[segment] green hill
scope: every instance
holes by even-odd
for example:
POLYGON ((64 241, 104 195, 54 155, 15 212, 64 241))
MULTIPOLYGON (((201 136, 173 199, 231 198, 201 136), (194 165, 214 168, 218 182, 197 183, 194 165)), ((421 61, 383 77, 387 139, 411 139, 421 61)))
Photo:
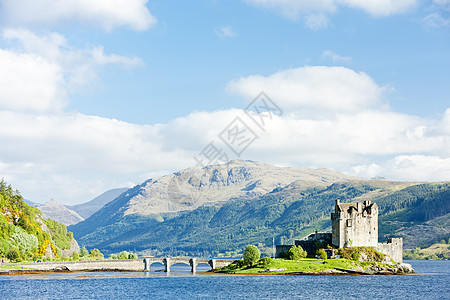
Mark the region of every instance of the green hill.
POLYGON ((70 252, 79 248, 71 232, 67 232, 66 226, 50 219, 44 220, 41 213, 37 208, 27 205, 18 191, 15 190, 3 180, 0 183, 0 258, 6 258, 14 260, 33 260, 59 257, 70 252))

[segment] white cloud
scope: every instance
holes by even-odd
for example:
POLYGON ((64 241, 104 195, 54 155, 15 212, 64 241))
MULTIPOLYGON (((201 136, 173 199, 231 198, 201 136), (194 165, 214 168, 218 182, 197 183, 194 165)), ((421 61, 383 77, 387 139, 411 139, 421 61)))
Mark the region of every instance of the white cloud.
POLYGON ((367 166, 363 165, 357 166, 352 168, 351 173, 357 176, 372 177, 381 175, 389 179, 400 179, 406 181, 447 181, 450 176, 450 158, 442 158, 438 156, 426 155, 400 155, 379 165, 377 164, 372 164, 367 166))
POLYGON ((138 30, 143 30, 147 29, 155 24, 156 20, 148 10, 146 6, 147 0, 41 0, 3 0, 1 4, 2 6, 2 12, 0 18, 3 24, 9 26, 32 26, 42 24, 56 25, 62 23, 75 21, 84 24, 86 23, 100 26, 108 31, 114 28, 123 26, 138 30))
MULTIPOLYGON (((331 0, 243 0, 248 4, 274 10, 291 19, 297 19, 304 16, 305 25, 313 29, 319 29, 327 27, 328 23, 327 16, 335 13, 341 7, 349 7, 363 10, 373 16, 387 16, 406 12, 416 7, 419 1, 415 0, 331 0)), ((446 1, 444 0, 436 0, 439 1, 446 1)))
POLYGON ((408 11, 414 8, 418 5, 418 0, 373 0, 369 1, 365 0, 337 0, 337 2, 350 7, 357 8, 361 9, 374 16, 387 16, 396 14, 400 14, 408 11))
POLYGON ((322 56, 326 58, 330 58, 334 63, 343 63, 348 62, 352 60, 352 58, 347 56, 341 56, 335 53, 330 50, 325 50, 324 52, 323 50, 322 56))
POLYGON ((230 92, 246 97, 250 99, 259 94, 259 92, 264 91, 276 100, 280 105, 288 107, 311 107, 336 111, 353 111, 378 106, 383 103, 381 97, 385 88, 380 87, 366 74, 361 72, 357 72, 347 68, 341 67, 308 66, 292 69, 284 70, 269 76, 254 75, 229 82, 227 87, 230 92))
POLYGON ((63 87, 63 72, 59 66, 45 60, 38 56, 31 54, 17 53, 10 51, 0 49, 0 109, 4 109, 24 111, 36 111, 40 112, 61 110, 67 101, 63 87))
POLYGON ((434 11, 423 18, 422 21, 427 27, 434 28, 445 28, 450 27, 450 0, 434 0, 430 10, 434 11))
POLYGON ((142 64, 141 60, 135 57, 126 57, 113 54, 106 55, 102 47, 94 47, 83 49, 76 49, 69 46, 64 36, 55 33, 44 36, 38 36, 29 31, 8 29, 3 31, 3 39, 10 43, 11 47, 7 49, 0 49, 0 109, 6 109, 18 111, 52 112, 61 111, 67 102, 67 94, 72 91, 95 81, 100 68, 105 65, 116 64, 128 67, 142 64))
MULTIPOLYGON (((88 200, 107 189, 120 186, 131 181, 137 183, 155 174, 159 175, 197 165, 194 159, 211 141, 227 153, 230 159, 236 158, 218 136, 236 116, 240 116, 260 137, 246 149, 240 158, 291 166, 332 168, 357 175, 370 177, 380 175, 399 180, 448 180, 448 162, 450 155, 450 107, 439 120, 426 119, 390 111, 386 106, 382 88, 366 74, 342 67, 316 66, 285 70, 269 76, 251 76, 231 81, 227 87, 233 92, 251 99, 263 89, 284 111, 284 116, 271 119, 264 132, 257 128, 241 109, 234 109, 209 112, 196 112, 163 124, 139 125, 111 119, 53 110, 43 115, 39 109, 27 110, 14 108, 11 104, 0 112, 0 174, 32 200, 43 202, 53 197, 65 202, 75 203, 88 200)), ((41 60, 57 79, 60 74, 67 75, 66 67, 84 59, 99 64, 124 60, 106 55, 101 51, 96 56, 89 51, 71 49, 62 36, 52 36, 47 36, 44 43, 41 39, 24 38, 23 52, 3 50, 7 55, 18 56, 15 65, 27 62, 26 56, 31 56, 32 65, 41 60), (53 65, 48 57, 59 57, 53 65)), ((55 79, 43 85, 58 87, 55 79)))
POLYGON ((218 29, 215 30, 215 32, 218 37, 225 38, 231 38, 236 37, 236 34, 233 29, 229 26, 223 26, 218 29))
POLYGON ((325 28, 328 26, 328 18, 324 14, 318 13, 320 14, 310 14, 305 17, 305 25, 309 28, 315 30, 317 30, 325 28))

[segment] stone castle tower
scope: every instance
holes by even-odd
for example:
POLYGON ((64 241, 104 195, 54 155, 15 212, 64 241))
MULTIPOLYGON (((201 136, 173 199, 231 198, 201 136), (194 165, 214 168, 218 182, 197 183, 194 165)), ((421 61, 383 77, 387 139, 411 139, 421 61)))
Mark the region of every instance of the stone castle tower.
POLYGON ((378 206, 370 201, 365 201, 362 203, 341 203, 336 199, 335 208, 335 212, 331 213, 332 227, 332 244, 335 246, 340 248, 347 247, 368 246, 377 247, 378 243, 378 206))

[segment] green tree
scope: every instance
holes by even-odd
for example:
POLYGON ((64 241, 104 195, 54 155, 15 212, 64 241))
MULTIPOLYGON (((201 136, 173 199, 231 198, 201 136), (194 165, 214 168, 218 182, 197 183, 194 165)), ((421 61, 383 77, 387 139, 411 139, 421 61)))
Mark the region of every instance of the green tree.
POLYGON ((84 257, 88 255, 89 253, 85 246, 83 246, 80 252, 81 257, 84 257))
POLYGON ((105 258, 104 257, 104 255, 97 249, 94 249, 90 250, 88 257, 89 256, 90 258, 96 260, 105 258))
POLYGON ((20 257, 20 251, 14 248, 12 249, 10 249, 7 254, 7 258, 11 261, 15 261, 16 260, 20 257))
POLYGON ((76 251, 75 250, 72 254, 71 258, 73 259, 71 260, 78 261, 80 258, 80 254, 76 251))
POLYGON ((323 259, 327 259, 327 254, 325 250, 326 249, 321 248, 323 249, 320 249, 316 251, 316 256, 317 254, 318 258, 323 259))
POLYGON ((10 238, 13 244, 18 247, 19 251, 23 253, 30 252, 38 247, 38 239, 35 235, 31 234, 28 234, 26 231, 19 227, 16 227, 15 230, 14 234, 10 238))
POLYGON ((118 258, 121 259, 128 259, 129 253, 127 251, 123 251, 119 253, 118 258))
POLYGON ((137 259, 138 257, 139 256, 135 253, 129 253, 128 258, 129 259, 137 259))
POLYGON ((257 246, 253 245, 248 245, 245 249, 243 255, 243 259, 245 264, 248 265, 254 265, 260 258, 260 251, 257 246))
POLYGON ((307 252, 303 250, 303 249, 301 246, 295 245, 288 250, 287 255, 288 259, 293 260, 298 260, 307 256, 307 252))

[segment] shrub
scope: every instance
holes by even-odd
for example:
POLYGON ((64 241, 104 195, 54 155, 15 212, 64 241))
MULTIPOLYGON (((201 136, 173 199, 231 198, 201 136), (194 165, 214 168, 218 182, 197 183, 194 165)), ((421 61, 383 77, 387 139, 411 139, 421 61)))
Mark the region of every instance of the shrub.
POLYGON ((245 249, 243 256, 243 258, 245 265, 254 265, 260 258, 260 250, 254 245, 248 245, 245 249))
POLYGON ((82 248, 80 252, 81 257, 84 257, 88 255, 89 253, 85 246, 83 247, 82 248))
POLYGON ((129 253, 128 258, 129 259, 137 259, 138 257, 139 256, 135 253, 129 253))
POLYGON ((9 250, 6 256, 10 261, 16 261, 20 256, 20 251, 14 248, 9 250))
POLYGON ((265 258, 261 258, 258 262, 258 265, 260 265, 264 267, 268 265, 272 262, 272 259, 269 257, 263 257, 265 258))
POLYGON ((77 261, 80 259, 80 256, 78 252, 76 251, 75 250, 72 254, 72 260, 77 261))
POLYGON ((327 259, 327 254, 325 250, 326 249, 321 249, 317 250, 316 255, 319 257, 317 258, 323 259, 327 259))
POLYGON ((360 253, 356 252, 353 252, 352 255, 352 260, 357 261, 359 261, 361 256, 360 253))
POLYGON ((118 256, 115 254, 111 254, 109 257, 109 259, 118 259, 118 256))
POLYGON ((288 250, 287 255, 288 259, 293 260, 299 260, 300 258, 304 258, 307 256, 307 252, 303 250, 304 249, 300 246, 294 245, 288 250))
POLYGON ((242 260, 235 261, 237 262, 235 263, 238 269, 239 268, 240 268, 244 266, 245 264, 244 260, 240 259, 242 260))
POLYGON ((119 253, 118 258, 121 259, 128 259, 129 255, 130 254, 126 251, 123 251, 119 253))
POLYGON ((90 249, 89 256, 90 258, 96 260, 105 258, 104 257, 104 255, 97 249, 92 249, 91 251, 90 249))

